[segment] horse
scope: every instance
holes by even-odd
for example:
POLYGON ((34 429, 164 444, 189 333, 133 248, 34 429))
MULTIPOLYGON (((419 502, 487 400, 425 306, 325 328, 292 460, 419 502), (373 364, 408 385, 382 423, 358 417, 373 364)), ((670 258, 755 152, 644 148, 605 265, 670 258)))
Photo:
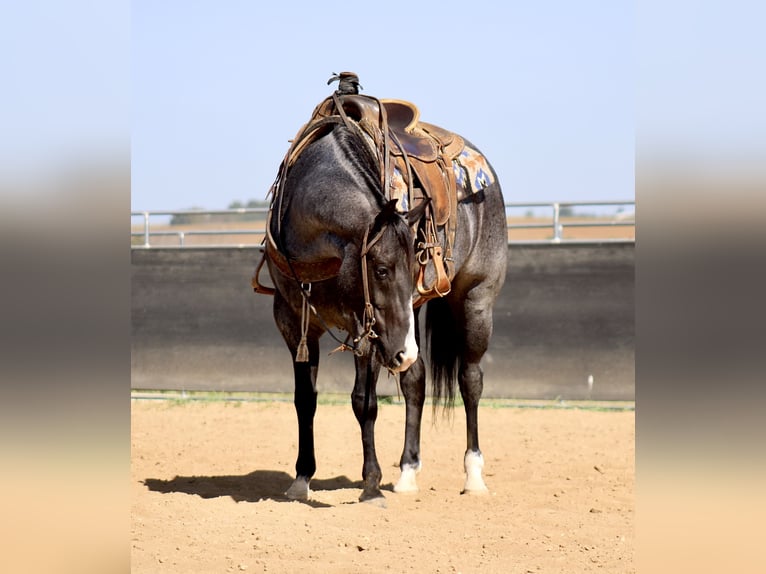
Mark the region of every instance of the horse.
MULTIPOLYGON (((295 479, 285 493, 289 499, 309 500, 310 482, 316 470, 313 423, 316 410, 320 338, 327 332, 341 343, 338 349, 354 352, 355 376, 351 399, 353 411, 360 427, 363 448, 362 491, 359 500, 386 503, 381 490, 382 473, 376 454, 374 429, 378 411, 376 384, 382 368, 397 376, 405 404, 405 439, 395 493, 417 492, 416 474, 421 470, 420 433, 426 394, 426 365, 420 350, 420 310, 425 306, 425 331, 428 342, 433 403, 453 406, 457 384, 464 404, 467 429, 464 493, 488 492, 482 476, 484 461, 479 445, 478 408, 483 386, 482 360, 492 335, 492 307, 506 277, 507 235, 504 198, 494 169, 489 165, 488 186, 457 201, 449 265, 451 270, 450 290, 419 304, 416 280, 420 269, 417 232, 431 201, 427 200, 403 212, 401 202, 391 198, 383 172, 388 162, 354 119, 346 117, 340 99, 353 92, 347 85, 332 96, 339 108, 307 125, 294 140, 271 190, 272 200, 267 224, 268 240, 264 256, 273 284, 273 318, 293 358, 294 398, 299 434, 295 479), (333 329, 347 333, 345 341, 333 335, 333 329)), ((440 240, 446 240, 444 229, 437 231, 440 240)))

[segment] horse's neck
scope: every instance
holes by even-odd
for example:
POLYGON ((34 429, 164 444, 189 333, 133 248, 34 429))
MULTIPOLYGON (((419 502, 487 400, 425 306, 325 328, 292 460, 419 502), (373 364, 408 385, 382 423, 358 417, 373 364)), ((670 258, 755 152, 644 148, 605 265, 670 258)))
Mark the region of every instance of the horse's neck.
POLYGON ((374 216, 371 205, 361 192, 353 193, 348 188, 339 190, 336 195, 330 196, 323 190, 318 190, 310 185, 292 190, 297 197, 293 197, 282 223, 284 231, 283 237, 287 251, 293 256, 306 261, 319 261, 329 258, 343 258, 349 244, 360 244, 365 230, 370 226, 374 216))
POLYGON ((291 255, 311 262, 330 257, 342 257, 349 243, 360 243, 365 230, 369 227, 379 208, 373 191, 369 189, 369 176, 365 176, 346 155, 337 141, 335 132, 305 148, 293 167, 293 177, 289 179, 286 201, 286 207, 282 220, 284 246, 291 255))

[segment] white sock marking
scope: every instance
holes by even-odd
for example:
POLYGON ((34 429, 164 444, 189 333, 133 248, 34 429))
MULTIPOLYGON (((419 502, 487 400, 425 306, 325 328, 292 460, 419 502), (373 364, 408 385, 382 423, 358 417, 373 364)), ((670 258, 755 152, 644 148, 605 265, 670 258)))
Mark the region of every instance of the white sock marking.
POLYGON ((464 466, 466 474, 466 480, 463 493, 476 494, 487 493, 488 490, 482 477, 482 470, 484 466, 484 461, 481 453, 474 451, 469 451, 465 453, 464 466))
POLYGON ((405 464, 401 471, 400 477, 393 490, 398 493, 414 493, 419 491, 416 480, 416 475, 421 469, 422 465, 405 464))

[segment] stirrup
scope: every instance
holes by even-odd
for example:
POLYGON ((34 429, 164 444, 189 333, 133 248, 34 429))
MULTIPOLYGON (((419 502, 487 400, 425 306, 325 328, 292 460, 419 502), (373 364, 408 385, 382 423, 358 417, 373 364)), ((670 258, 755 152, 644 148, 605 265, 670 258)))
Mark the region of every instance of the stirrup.
POLYGON ((427 298, 442 297, 448 294, 451 290, 451 283, 446 269, 445 268, 443 254, 441 246, 436 245, 433 249, 433 256, 429 259, 433 262, 436 275, 434 283, 429 287, 424 286, 425 270, 428 263, 421 263, 416 284, 418 294, 422 297, 427 298))
POLYGON ((251 284, 255 293, 267 295, 274 295, 276 290, 274 288, 266 286, 260 283, 259 279, 259 275, 262 268, 265 262, 266 258, 266 254, 265 250, 264 250, 260 261, 256 268, 255 272, 251 280, 251 284))

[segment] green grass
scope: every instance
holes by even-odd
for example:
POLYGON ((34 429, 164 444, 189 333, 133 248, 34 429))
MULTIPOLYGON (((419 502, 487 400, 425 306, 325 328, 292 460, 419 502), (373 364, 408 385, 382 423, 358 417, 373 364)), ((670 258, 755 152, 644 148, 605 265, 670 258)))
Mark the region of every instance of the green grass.
MULTIPOLYGON (((238 407, 245 402, 256 402, 263 403, 278 402, 293 403, 293 395, 289 393, 229 392, 221 391, 161 391, 134 389, 131 393, 131 399, 146 401, 154 400, 167 401, 170 405, 177 406, 193 403, 218 403, 223 402, 238 407)), ((546 409, 574 409, 598 411, 635 411, 635 401, 611 401, 565 400, 559 398, 550 400, 510 399, 484 398, 479 405, 485 408, 523 408, 546 409)), ((319 405, 350 405, 350 395, 319 393, 318 398, 319 405)), ((404 397, 388 395, 379 395, 378 399, 379 405, 404 405, 404 397)), ((462 401, 458 396, 455 401, 455 407, 463 407, 462 401)), ((427 397, 426 404, 431 405, 431 400, 427 397)))

